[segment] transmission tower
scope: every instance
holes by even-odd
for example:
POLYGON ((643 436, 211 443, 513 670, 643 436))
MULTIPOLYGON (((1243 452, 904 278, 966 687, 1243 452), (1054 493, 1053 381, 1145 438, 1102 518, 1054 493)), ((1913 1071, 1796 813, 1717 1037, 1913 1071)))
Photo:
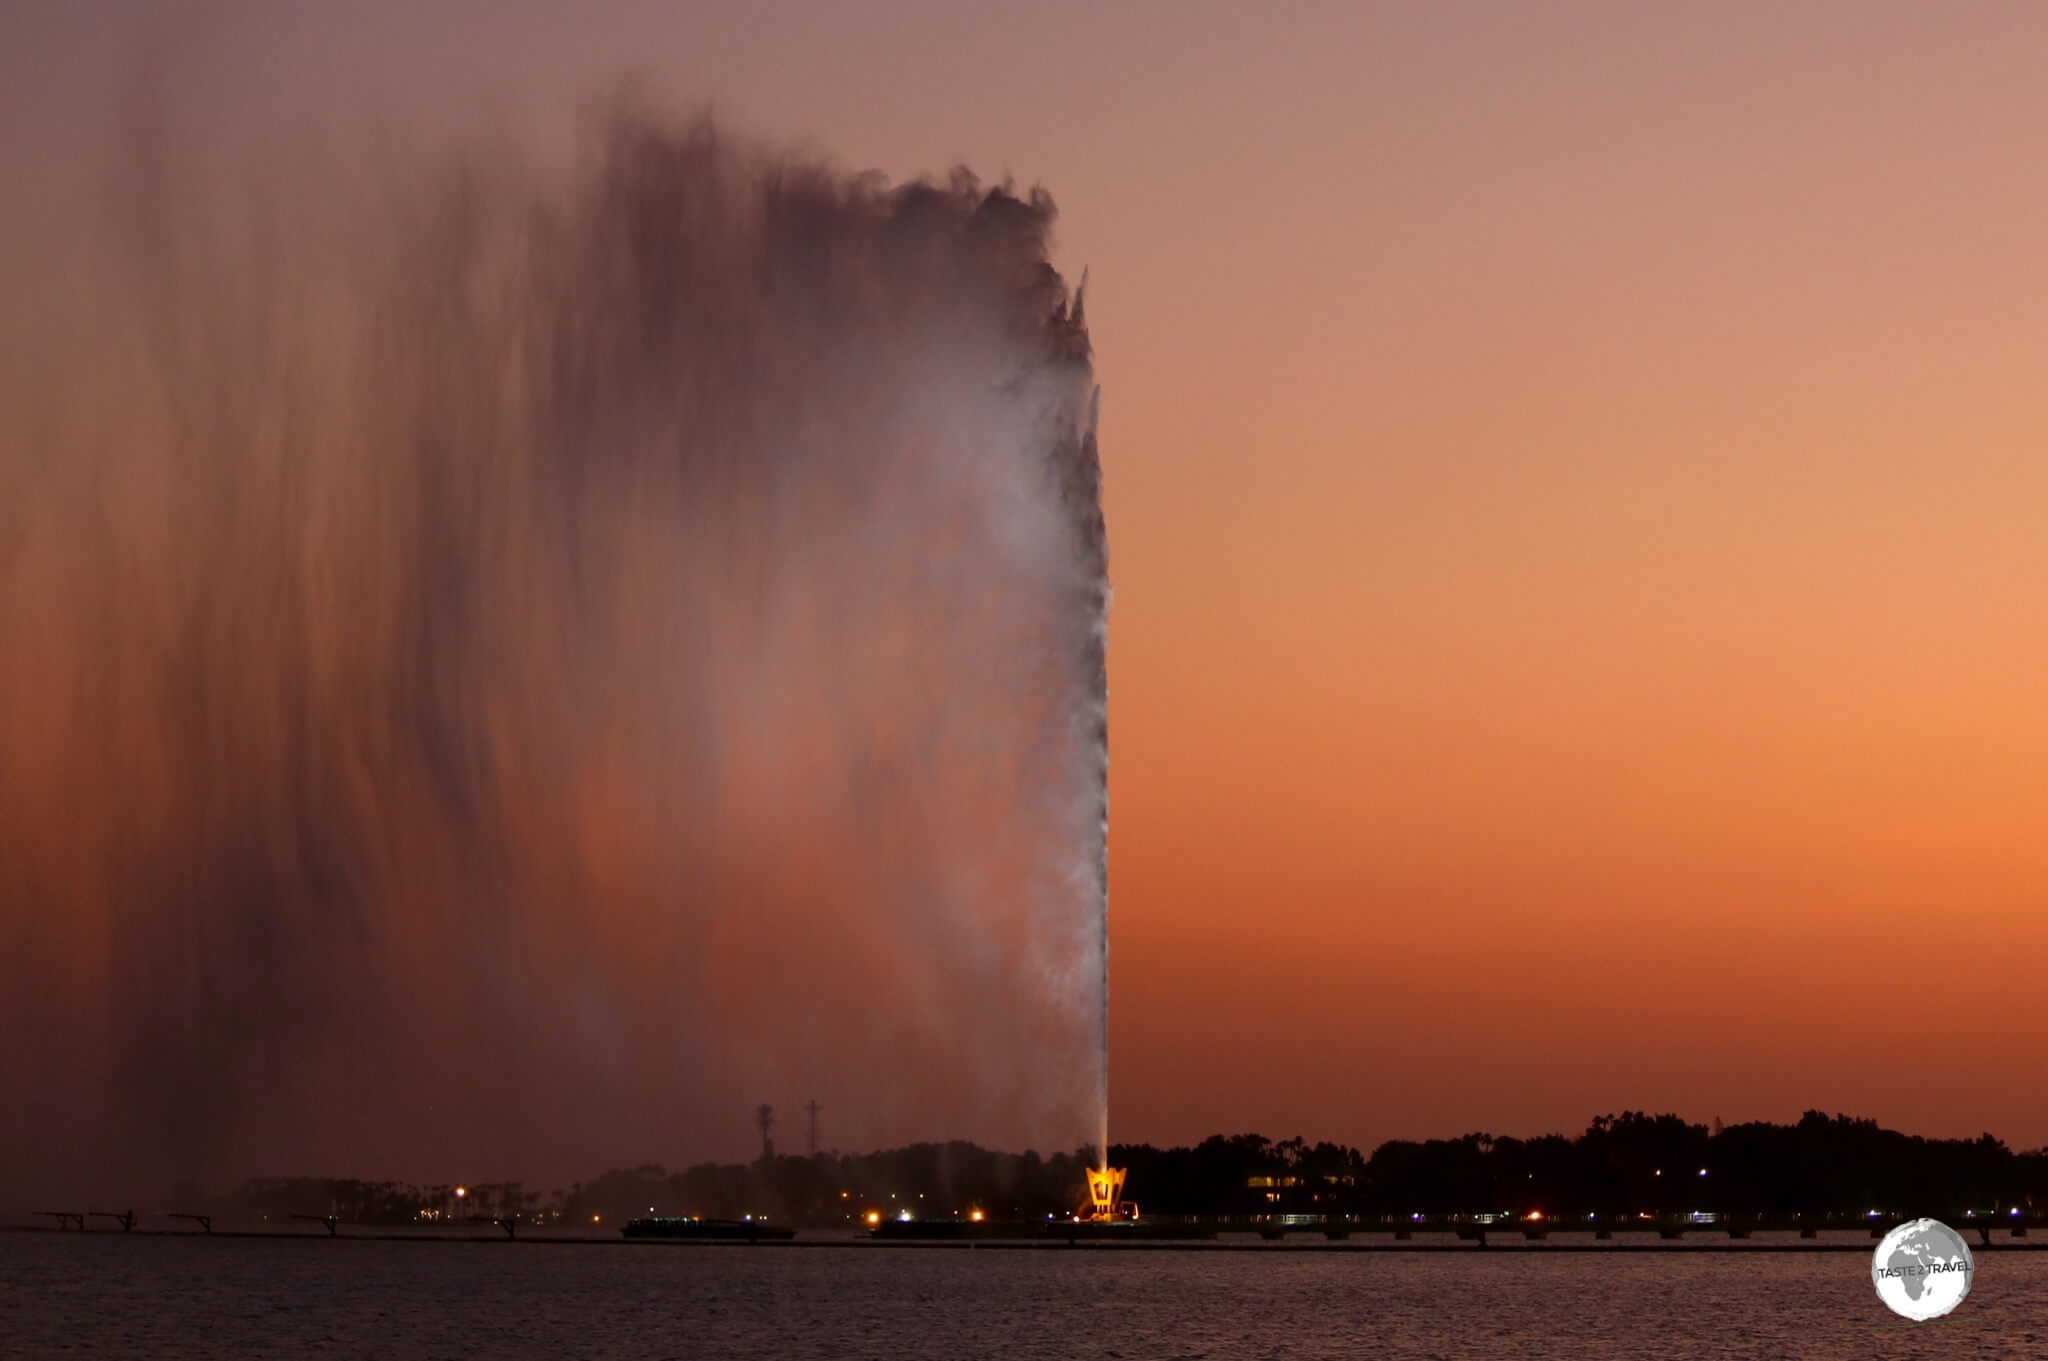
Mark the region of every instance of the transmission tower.
POLYGON ((771 1105, 764 1103, 759 1106, 756 1113, 756 1122, 762 1135, 762 1159, 764 1163, 772 1162, 774 1155, 774 1147, 771 1136, 774 1120, 773 1109, 771 1105))
POLYGON ((819 1152, 818 1118, 821 1108, 814 1098, 803 1107, 808 1116, 807 1137, 807 1155, 814 1158, 819 1152))

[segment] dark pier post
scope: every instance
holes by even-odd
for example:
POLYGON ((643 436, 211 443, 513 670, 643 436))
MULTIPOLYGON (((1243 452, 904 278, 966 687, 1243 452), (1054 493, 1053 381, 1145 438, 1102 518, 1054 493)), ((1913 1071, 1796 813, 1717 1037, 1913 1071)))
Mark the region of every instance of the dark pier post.
POLYGON ((111 1219, 120 1224, 124 1232, 131 1232, 135 1223, 135 1213, 131 1210, 123 1212, 111 1212, 103 1211, 87 1212, 94 1217, 103 1217, 111 1219))
POLYGON ((193 1213, 169 1212, 168 1217, 175 1219, 194 1221, 199 1224, 206 1235, 212 1235, 211 1216, 193 1213))
POLYGON ((292 1214, 291 1219, 320 1223, 325 1226, 330 1237, 337 1237, 338 1217, 331 1215, 292 1214))

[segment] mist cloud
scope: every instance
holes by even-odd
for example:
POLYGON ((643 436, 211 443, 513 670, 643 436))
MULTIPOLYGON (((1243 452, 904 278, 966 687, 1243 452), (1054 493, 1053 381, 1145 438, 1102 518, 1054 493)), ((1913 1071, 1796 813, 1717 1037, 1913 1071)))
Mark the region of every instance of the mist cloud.
POLYGON ((226 153, 201 133, 175 77, 152 65, 129 82, 94 170, 93 211, 23 213, 0 278, 29 300, 0 323, 0 979, 1 1185, 141 1185, 279 1172, 568 1176, 616 1161, 729 1150, 756 1102, 820 1100, 838 1146, 949 1136, 1062 1148, 1097 1137, 1101 1115, 1104 569, 1089 348, 1079 302, 1047 260, 1052 201, 966 175, 894 187, 617 93, 589 105, 566 167, 495 136, 295 147, 250 134, 226 153))

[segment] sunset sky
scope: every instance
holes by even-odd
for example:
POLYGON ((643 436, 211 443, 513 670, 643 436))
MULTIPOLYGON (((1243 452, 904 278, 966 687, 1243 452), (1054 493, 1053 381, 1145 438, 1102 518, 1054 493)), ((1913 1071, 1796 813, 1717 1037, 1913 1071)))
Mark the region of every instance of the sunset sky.
POLYGON ((638 18, 649 58, 745 121, 902 174, 954 161, 1047 184, 1062 205, 1062 267, 1090 271, 1116 598, 1112 632, 1113 1127, 1119 1139, 1178 1140, 1240 1127, 1347 1140, 1578 1127, 1596 1111, 1642 1106, 1731 1121, 1841 1108, 1916 1131, 2048 1142, 2035 997, 2048 951, 2048 624, 2048 386, 2039 378, 2048 295, 2048 121, 2041 100, 2048 20, 2029 6, 1034 6, 998 20, 936 4, 848 14, 830 5, 722 21, 638 18))
MULTIPOLYGON (((567 8, 508 1, 422 22, 395 5, 235 39, 280 83, 375 84, 390 108, 467 106, 540 122, 622 68, 749 131, 901 177, 962 164, 1053 192, 1063 272, 1089 272, 1111 552, 1112 1133, 1118 1141, 1176 1142, 1238 1128, 1345 1141, 1579 1129, 1596 1112, 1641 1107, 1730 1122, 1837 1109, 1916 1132, 2048 1143, 2038 1064, 2048 919, 2048 111, 2048 11, 2034 5, 1239 4, 624 4, 567 8)), ((11 56, 7 79, 67 80, 11 56)))
POLYGON ((1113 1127, 1121 1139, 1179 1140, 1238 1126, 1344 1140, 1579 1127, 1595 1111, 1643 1106, 1732 1121, 1839 1108, 1914 1130, 2048 1142, 2048 1109, 2035 1084, 2048 877, 2048 625, 2048 386, 2039 379, 2048 295, 2048 129, 2040 94, 2048 21, 2026 7, 1327 6, 1034 7, 1003 22, 927 8, 675 27, 674 61, 735 115, 901 173, 954 160, 1047 183, 1063 206, 1062 265, 1091 271, 1116 598, 1112 636, 1113 1127))

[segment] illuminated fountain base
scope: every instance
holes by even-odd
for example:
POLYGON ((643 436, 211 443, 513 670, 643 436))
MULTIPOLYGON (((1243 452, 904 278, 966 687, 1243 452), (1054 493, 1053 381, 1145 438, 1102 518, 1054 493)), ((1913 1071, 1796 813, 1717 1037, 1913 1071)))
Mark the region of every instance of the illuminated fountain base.
POLYGON ((1073 1243, 1082 1240, 1211 1239, 1218 1231, 1213 1223, 1183 1222, 1162 1223, 1142 1220, 1137 1203, 1120 1199, 1127 1175, 1126 1169, 1106 1168, 1087 1170, 1087 1198, 1069 1218, 1036 1221, 998 1221, 985 1218, 980 1211, 944 1219, 884 1218, 877 1209, 865 1215, 871 1237, 882 1239, 1057 1239, 1073 1243))
POLYGON ((1127 1169, 1104 1167, 1100 1169, 1087 1169, 1088 1199, 1082 1217, 1091 1222, 1104 1223, 1119 1220, 1136 1220, 1139 1216, 1138 1206, 1133 1202, 1119 1200, 1127 1175, 1127 1169))

